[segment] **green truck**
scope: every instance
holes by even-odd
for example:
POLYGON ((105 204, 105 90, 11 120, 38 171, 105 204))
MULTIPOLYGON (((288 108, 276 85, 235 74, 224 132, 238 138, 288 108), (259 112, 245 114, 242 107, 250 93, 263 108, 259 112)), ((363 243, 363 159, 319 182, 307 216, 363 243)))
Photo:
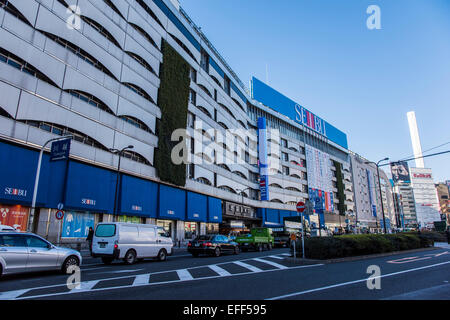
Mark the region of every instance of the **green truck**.
POLYGON ((239 244, 241 251, 246 251, 250 250, 263 251, 264 249, 271 250, 274 245, 274 238, 272 234, 272 230, 269 228, 254 228, 250 230, 250 233, 240 235, 236 237, 235 241, 239 244))

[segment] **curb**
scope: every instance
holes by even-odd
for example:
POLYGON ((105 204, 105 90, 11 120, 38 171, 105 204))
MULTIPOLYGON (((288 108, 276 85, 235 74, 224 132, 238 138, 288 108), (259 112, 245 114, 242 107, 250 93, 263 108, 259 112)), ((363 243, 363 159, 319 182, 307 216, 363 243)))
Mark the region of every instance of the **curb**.
POLYGON ((319 260, 317 259, 307 259, 288 257, 284 259, 287 261, 292 262, 300 264, 310 264, 315 263, 327 264, 344 262, 361 260, 373 258, 389 256, 406 253, 422 252, 423 251, 443 249, 439 247, 429 247, 427 248, 423 248, 408 250, 399 251, 384 253, 368 255, 349 257, 330 259, 319 260))

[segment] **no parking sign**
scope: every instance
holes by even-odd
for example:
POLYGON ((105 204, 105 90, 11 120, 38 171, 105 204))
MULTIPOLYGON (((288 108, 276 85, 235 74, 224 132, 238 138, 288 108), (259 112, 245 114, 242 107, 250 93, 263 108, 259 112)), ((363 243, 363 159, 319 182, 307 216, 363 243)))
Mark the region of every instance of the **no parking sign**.
POLYGON ((58 210, 55 215, 56 219, 61 220, 62 220, 64 216, 64 212, 62 210, 58 210))

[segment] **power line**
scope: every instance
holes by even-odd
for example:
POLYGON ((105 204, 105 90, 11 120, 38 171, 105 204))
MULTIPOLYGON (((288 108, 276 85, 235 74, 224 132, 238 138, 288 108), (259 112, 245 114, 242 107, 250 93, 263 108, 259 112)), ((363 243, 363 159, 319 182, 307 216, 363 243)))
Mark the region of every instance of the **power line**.
MULTIPOLYGON (((450 153, 450 150, 446 150, 448 151, 445 151, 433 154, 423 156, 419 157, 412 158, 403 160, 401 161, 409 161, 422 158, 430 157, 444 154, 449 153, 450 153)), ((380 165, 380 167, 382 166, 386 166, 397 162, 391 162, 386 164, 380 165)))
MULTIPOLYGON (((423 153, 425 153, 436 149, 446 145, 449 144, 450 144, 450 140, 449 142, 447 142, 436 147, 434 147, 430 149, 423 151, 423 153)), ((405 161, 404 159, 406 159, 406 158, 414 156, 414 154, 411 155, 407 157, 406 157, 403 159, 398 161, 405 161)))

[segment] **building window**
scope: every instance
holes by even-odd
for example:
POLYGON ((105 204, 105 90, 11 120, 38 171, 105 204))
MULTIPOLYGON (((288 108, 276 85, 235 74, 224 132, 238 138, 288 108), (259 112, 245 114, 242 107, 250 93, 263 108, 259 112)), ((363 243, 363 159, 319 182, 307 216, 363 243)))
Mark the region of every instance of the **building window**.
POLYGON ((209 74, 209 56, 207 52, 203 49, 201 51, 201 62, 200 64, 201 68, 209 74))
POLYGON ((282 169, 283 174, 289 176, 290 172, 289 167, 283 166, 282 169))
POLYGON ((129 83, 123 83, 127 88, 154 104, 155 104, 154 100, 141 88, 133 84, 129 83))
POLYGON ((188 113, 188 127, 193 128, 195 127, 195 123, 196 117, 193 113, 189 112, 188 113))
POLYGON ((190 68, 190 75, 189 75, 191 80, 193 81, 191 82, 197 83, 197 72, 194 68, 190 68))
POLYGON ((190 102, 194 105, 196 105, 196 92, 191 89, 190 91, 189 98, 190 102))
POLYGON ((281 141, 281 146, 285 148, 287 148, 288 144, 287 145, 287 140, 282 138, 281 141))
POLYGON ((282 159, 287 162, 289 161, 289 155, 286 153, 282 152, 282 159))
POLYGON ((195 179, 195 167, 193 163, 192 163, 187 166, 188 174, 188 178, 191 179, 195 179))
POLYGON ((231 95, 231 82, 229 78, 225 75, 224 78, 224 88, 225 92, 229 95, 231 95))

